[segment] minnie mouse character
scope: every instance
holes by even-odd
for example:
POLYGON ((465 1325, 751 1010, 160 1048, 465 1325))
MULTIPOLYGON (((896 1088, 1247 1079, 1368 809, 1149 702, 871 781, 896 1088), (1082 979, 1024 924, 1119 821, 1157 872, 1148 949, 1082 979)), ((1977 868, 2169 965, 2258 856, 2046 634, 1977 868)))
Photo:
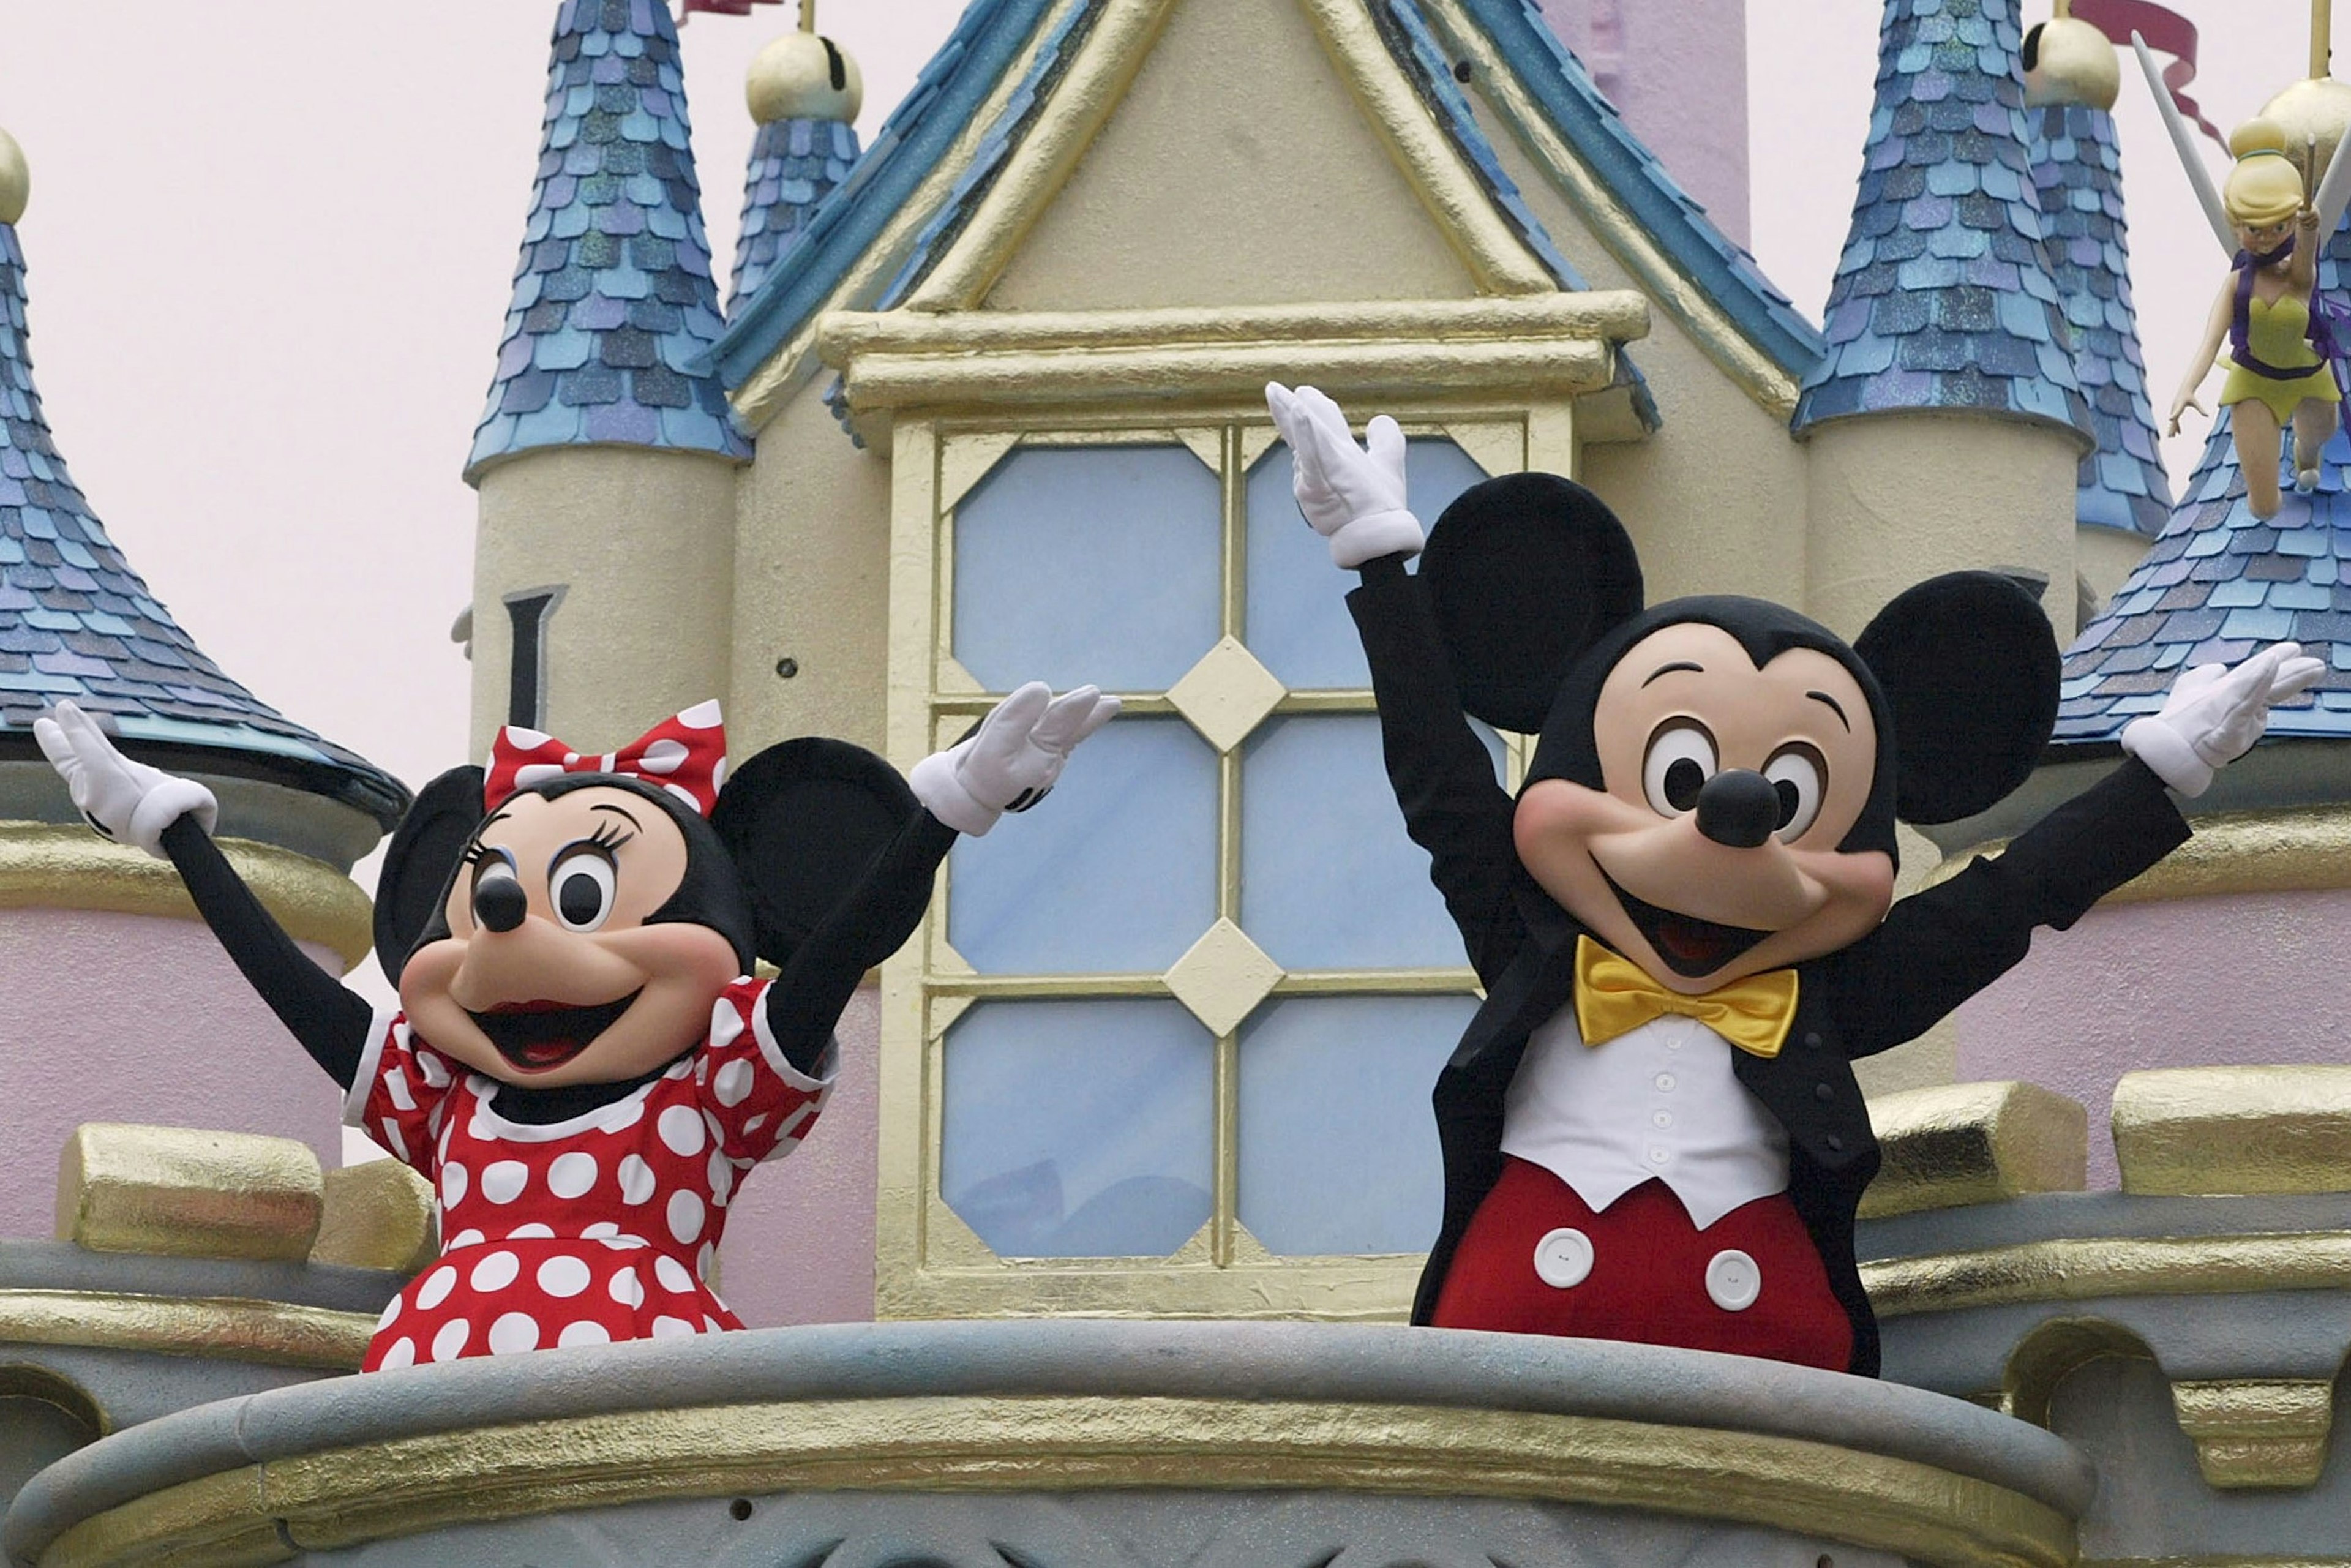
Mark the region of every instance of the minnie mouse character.
POLYGON ((497 737, 488 768, 458 768, 429 784, 392 837, 378 888, 375 949, 402 1006, 381 1015, 309 962, 245 886, 209 836, 216 808, 207 789, 123 758, 89 716, 66 703, 35 726, 42 747, 99 831, 171 860, 232 960, 312 1056, 346 1091, 346 1117, 437 1186, 444 1256, 393 1300, 371 1343, 364 1368, 742 1327, 706 1283, 735 1186, 755 1166, 799 1145, 831 1087, 834 1025, 860 978, 913 932, 956 831, 977 834, 1050 791, 1071 749, 1118 710, 1089 685, 1058 697, 1032 684, 998 704, 970 738, 918 764, 909 784, 879 758, 840 741, 803 737, 766 749, 729 778, 717 704, 688 709, 615 754, 582 756, 546 735, 509 727, 497 737), (775 982, 750 979, 755 955, 778 967, 775 982))
POLYGON ((1732 596, 1682 599, 1646 611, 1632 542, 1596 497, 1556 476, 1512 475, 1471 488, 1440 519, 1417 577, 1404 570, 1423 533, 1405 504, 1405 440, 1393 420, 1373 420, 1367 453, 1329 397, 1273 385, 1268 401, 1293 455, 1300 507, 1363 584, 1348 597, 1371 666, 1391 781, 1487 995, 1434 1091, 1446 1173, 1445 1216, 1415 1303, 1414 1322, 1445 1326, 1646 1341, 1876 1373, 1877 1333, 1852 1254, 1855 1211, 1879 1158, 1851 1060, 1909 1040, 2024 956, 2035 925, 2063 928, 2189 836, 2164 786, 2193 795, 2262 734, 2269 704, 2309 686, 2323 666, 2283 643, 2235 667, 2190 670, 2157 713, 2126 730, 2124 765, 1989 859, 1895 904, 1896 821, 1942 823, 1982 811, 2024 780, 2049 737, 2056 708, 2058 656, 2046 618, 2008 579, 1976 571, 1938 578, 1901 594, 1853 644, 1782 606, 1732 596), (1501 789, 1466 714, 1540 737, 1515 801, 1501 789))

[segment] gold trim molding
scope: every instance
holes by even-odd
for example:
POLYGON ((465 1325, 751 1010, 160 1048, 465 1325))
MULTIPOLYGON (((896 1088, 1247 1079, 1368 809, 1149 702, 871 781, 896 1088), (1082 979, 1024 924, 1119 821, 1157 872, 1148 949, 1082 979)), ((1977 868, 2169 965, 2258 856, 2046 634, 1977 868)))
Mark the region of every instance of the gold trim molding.
MULTIPOLYGON (((2331 891, 2351 887, 2351 811, 2340 807, 2320 807, 2273 813, 2235 813, 2189 819, 2194 835, 2162 861, 2101 900, 2101 906, 2226 894, 2331 891)), ((1979 855, 1995 855, 2007 847, 2007 839, 1993 839, 1947 855, 1926 881, 1931 886, 1956 874, 1979 855)))
POLYGON ((2175 1381, 2170 1387, 2180 1427, 2195 1443, 2200 1473, 2210 1486, 2226 1490, 2304 1488, 2316 1484, 2325 1466, 2332 1417, 2334 1388, 2332 1379, 2175 1381))
POLYGON ((36 1344, 202 1357, 336 1372, 356 1372, 362 1362, 376 1322, 369 1314, 245 1298, 183 1298, 95 1291, 0 1289, 0 1343, 36 1344))
MULTIPOLYGON (((0 908, 47 907, 197 920, 197 914, 175 868, 136 849, 100 839, 87 828, 57 824, 0 822, 0 908)), ((372 907, 368 896, 348 876, 323 862, 277 847, 246 840, 225 838, 218 844, 246 885, 297 941, 325 945, 342 959, 347 972, 364 959, 372 946, 372 907)))
POLYGON ((2239 1293, 2351 1287, 2351 1231, 2219 1237, 2061 1239, 1964 1252, 1863 1262, 1860 1275, 1879 1317, 2027 1303, 2076 1301, 2109 1297, 2239 1293))
POLYGON ((2124 1192, 2166 1195, 2238 1195, 2351 1191, 2351 1065, 2310 1064, 2144 1070, 2123 1074, 2114 1091, 2112 1124, 2124 1192))
POLYGON ((1103 1396, 956 1396, 778 1403, 596 1416, 436 1434, 268 1462, 173 1486, 84 1520, 47 1547, 40 1568, 78 1568, 164 1560, 185 1568, 271 1563, 440 1527, 657 1499, 769 1494, 788 1490, 1034 1492, 1137 1488, 1228 1490, 1307 1489, 1383 1495, 1471 1496, 1614 1506, 1782 1529, 1954 1568, 2062 1568, 2074 1560, 2074 1528, 2057 1511, 2012 1490, 1924 1464, 1794 1438, 1581 1416, 1417 1406, 1103 1396))
POLYGON ((308 1145, 298 1140, 262 1134, 148 1125, 94 1123, 78 1125, 63 1147, 56 1198, 56 1237, 94 1251, 300 1262, 308 1256, 320 1228, 326 1186, 319 1162, 308 1145))
POLYGON ((1867 1109, 1883 1153, 1882 1167, 1864 1195, 1858 1216, 1865 1218, 1995 1201, 2025 1194, 2084 1189, 2086 1167, 2086 1111, 2078 1102, 2024 1082, 2006 1081, 1931 1086, 1873 1098, 1867 1109))

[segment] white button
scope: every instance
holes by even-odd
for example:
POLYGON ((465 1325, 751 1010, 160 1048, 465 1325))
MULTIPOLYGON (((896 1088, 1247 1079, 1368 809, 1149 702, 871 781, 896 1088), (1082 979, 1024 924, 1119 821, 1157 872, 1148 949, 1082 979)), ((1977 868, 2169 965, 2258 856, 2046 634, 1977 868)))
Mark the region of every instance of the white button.
POLYGON ((1674 1120, 1672 1113, 1662 1110, 1653 1112, 1651 1118, 1652 1125, 1661 1129, 1671 1127, 1674 1120))
POLYGON ((1672 1156, 1671 1152, 1663 1147, 1654 1146, 1647 1151, 1647 1159, 1652 1165, 1662 1166, 1669 1162, 1672 1156))
POLYGON ((1589 1238, 1578 1228, 1563 1228, 1552 1230, 1540 1239, 1533 1254, 1534 1270, 1545 1284, 1560 1289, 1570 1289, 1582 1282, 1590 1274, 1594 1252, 1589 1238))
POLYGON ((1672 1092, 1677 1086, 1677 1078, 1670 1072, 1659 1072, 1654 1080, 1654 1085, 1659 1092, 1672 1092))
POLYGON ((1714 1254, 1706 1270, 1705 1281, 1708 1293, 1716 1305, 1728 1312, 1741 1312, 1753 1304, 1761 1291, 1761 1270, 1751 1256, 1739 1249, 1726 1249, 1714 1254))
POLYGON ((1683 1041, 1677 1037, 1672 1037, 1666 1040, 1667 1048, 1670 1051, 1678 1051, 1683 1041))

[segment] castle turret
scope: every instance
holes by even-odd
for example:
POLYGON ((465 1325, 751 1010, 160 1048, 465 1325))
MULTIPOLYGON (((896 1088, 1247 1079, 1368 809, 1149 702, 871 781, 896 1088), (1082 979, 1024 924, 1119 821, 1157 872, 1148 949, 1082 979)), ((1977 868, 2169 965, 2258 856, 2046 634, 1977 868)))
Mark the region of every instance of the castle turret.
POLYGON ((642 0, 563 0, 554 31, 543 141, 504 342, 465 477, 480 490, 474 613, 474 750, 483 752, 498 724, 517 721, 601 747, 631 738, 656 716, 726 693, 736 472, 749 452, 705 359, 722 327, 695 168, 675 27, 666 5, 642 0))
POLYGON ((2062 640, 2074 629, 2075 472, 2093 432, 2043 243, 2044 225, 2032 184, 2014 0, 1886 0, 1876 96, 1852 224, 1824 315, 1825 356, 1803 385, 1792 428, 1810 444, 1809 606, 1848 635, 1900 590, 1936 571, 1970 567, 2001 570, 2053 585, 2043 599, 2062 640))
POLYGON ((799 29, 774 39, 755 57, 747 75, 746 100, 758 128, 749 157, 730 300, 744 300, 755 293, 779 256, 793 243, 819 204, 848 177, 861 152, 853 123, 862 106, 863 82, 857 63, 831 39, 817 35, 815 0, 803 0, 799 29))
POLYGON ((2071 334, 2074 362, 2096 444, 2081 457, 2076 484, 2076 549, 2084 621, 2104 603, 2168 519, 2171 497, 2148 398, 2128 271, 2128 243, 2113 106, 2120 82, 2116 48, 2100 28, 2065 14, 2065 0, 2059 0, 2059 15, 2028 33, 2023 54, 2032 178, 2044 220, 2049 267, 2071 334))
POLYGON ((409 798, 397 780, 267 706, 204 654, 128 563, 67 469, 35 386, 27 344, 26 267, 16 231, 31 186, 22 150, 0 131, 0 1236, 46 1236, 51 1228, 56 1155, 75 1125, 87 1121, 165 1123, 301 1136, 330 1162, 340 1157, 336 1090, 307 1063, 197 919, 172 867, 91 833, 37 747, 31 724, 47 706, 68 698, 97 717, 135 758, 204 780, 219 799, 218 837, 248 883, 315 959, 340 975, 368 951, 369 904, 347 873, 398 819, 409 798))

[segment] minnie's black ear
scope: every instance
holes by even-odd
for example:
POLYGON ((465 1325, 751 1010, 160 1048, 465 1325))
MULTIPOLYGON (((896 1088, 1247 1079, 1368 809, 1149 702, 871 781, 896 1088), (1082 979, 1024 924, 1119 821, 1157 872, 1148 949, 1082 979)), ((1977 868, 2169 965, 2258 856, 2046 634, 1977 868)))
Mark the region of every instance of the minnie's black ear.
POLYGON ((729 775, 710 821, 739 871, 755 918, 758 956, 779 965, 853 887, 875 856, 920 808, 907 782, 885 760, 854 745, 824 737, 800 737, 768 747, 729 775))
POLYGON ((1590 645, 1643 608, 1643 583, 1633 543, 1611 510, 1586 488, 1555 475, 1529 473, 1503 476, 1472 486, 1448 507, 1432 530, 1420 570, 1467 712, 1498 727, 1519 732, 1540 732, 1568 669, 1590 645))
POLYGON ((376 955, 385 977, 395 985, 409 956, 436 912, 467 841, 484 818, 484 769, 470 766, 446 770, 425 787, 396 828, 381 866, 374 903, 373 926, 376 955))
POLYGON ((2038 604, 2012 580, 1988 571, 1962 571, 1930 580, 1900 594, 1876 617, 1854 645, 1880 685, 1893 713, 1898 764, 1896 816, 1908 822, 1929 825, 1959 820, 1983 811, 2025 781, 2050 739, 2059 703, 2060 655, 2049 621, 2038 604))

